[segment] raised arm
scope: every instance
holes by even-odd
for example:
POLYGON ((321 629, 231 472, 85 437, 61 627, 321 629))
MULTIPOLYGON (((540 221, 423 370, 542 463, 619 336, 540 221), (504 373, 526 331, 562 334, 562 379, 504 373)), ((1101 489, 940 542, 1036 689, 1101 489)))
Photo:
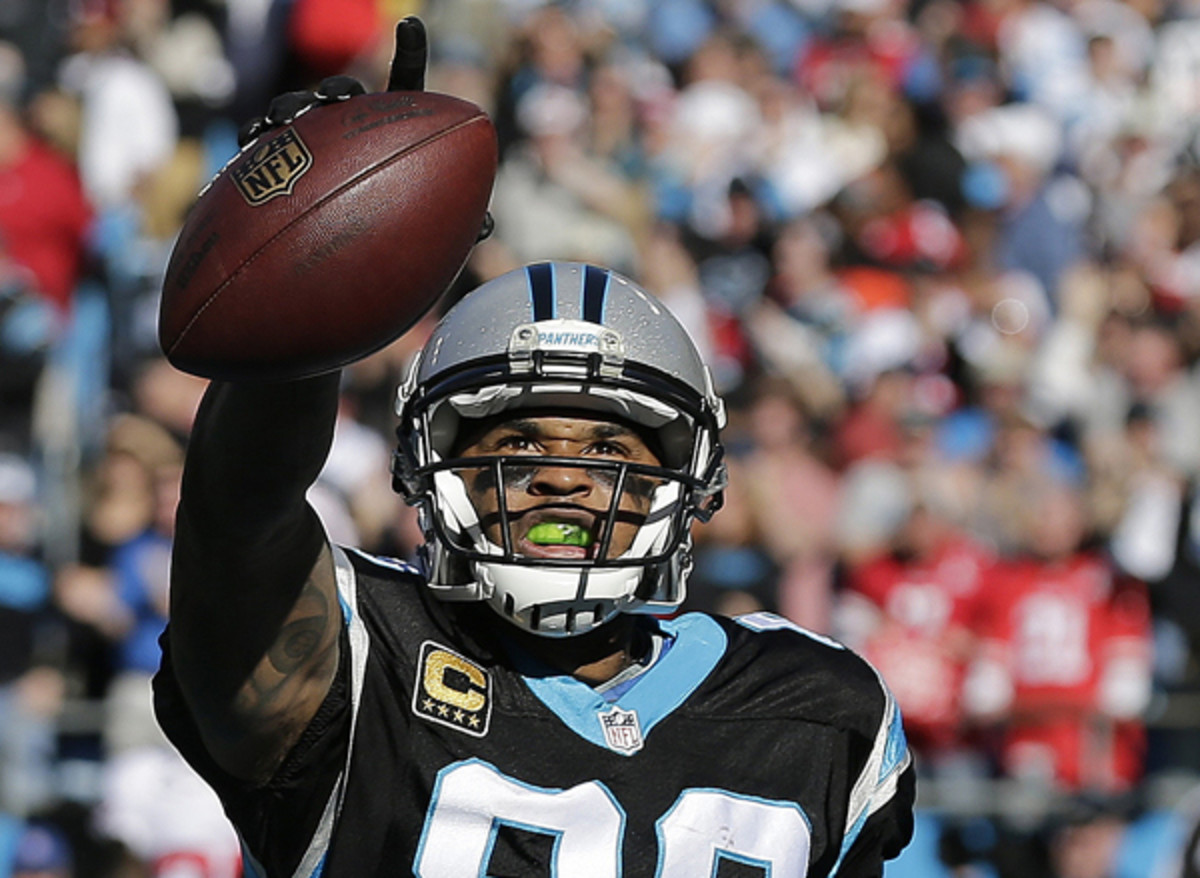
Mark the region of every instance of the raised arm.
MULTIPOLYGON (((173 554, 167 672, 174 676, 207 752, 221 769, 238 778, 258 782, 269 779, 317 712, 337 673, 341 616, 331 550, 320 523, 304 498, 328 455, 337 410, 338 376, 329 374, 303 380, 266 383, 214 383, 205 395, 189 444, 173 554)), ((325 79, 315 92, 293 92, 276 97, 263 118, 249 121, 238 135, 244 145, 273 128, 288 124, 313 104, 334 103, 364 92, 362 84, 345 76, 325 79)), ((389 90, 422 90, 427 53, 426 33, 419 19, 407 18, 396 26, 396 49, 387 84, 389 90)))
POLYGON ((304 495, 323 465, 331 442, 337 406, 338 378, 332 374, 302 381, 265 384, 212 384, 201 406, 188 450, 173 555, 169 639, 173 671, 209 753, 226 772, 249 781, 265 780, 273 773, 321 704, 337 670, 340 615, 331 553, 322 529, 304 495))

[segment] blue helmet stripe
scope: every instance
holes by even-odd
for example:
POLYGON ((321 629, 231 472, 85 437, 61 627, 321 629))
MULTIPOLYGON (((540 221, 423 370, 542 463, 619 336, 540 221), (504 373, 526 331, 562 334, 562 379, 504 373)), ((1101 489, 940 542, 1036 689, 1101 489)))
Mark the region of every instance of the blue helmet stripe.
POLYGON ((611 275, 608 270, 589 265, 584 268, 582 311, 583 320, 599 324, 603 323, 605 299, 611 275))
POLYGON ((555 319, 555 304, 553 266, 549 263, 541 263, 528 266, 527 274, 530 291, 534 321, 555 319))

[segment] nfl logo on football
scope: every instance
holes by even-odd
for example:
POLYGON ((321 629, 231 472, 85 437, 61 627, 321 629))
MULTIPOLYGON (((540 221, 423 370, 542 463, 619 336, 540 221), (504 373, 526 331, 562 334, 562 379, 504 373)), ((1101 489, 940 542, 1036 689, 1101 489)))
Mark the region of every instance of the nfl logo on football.
POLYGON ((629 754, 639 751, 643 745, 643 739, 636 711, 622 709, 614 705, 610 710, 599 715, 600 720, 608 747, 613 750, 629 754))
POLYGON ((252 207, 256 207, 278 196, 291 194, 296 183, 313 165, 313 156, 296 132, 289 128, 269 140, 259 148, 252 151, 242 163, 232 168, 232 179, 243 196, 252 207))

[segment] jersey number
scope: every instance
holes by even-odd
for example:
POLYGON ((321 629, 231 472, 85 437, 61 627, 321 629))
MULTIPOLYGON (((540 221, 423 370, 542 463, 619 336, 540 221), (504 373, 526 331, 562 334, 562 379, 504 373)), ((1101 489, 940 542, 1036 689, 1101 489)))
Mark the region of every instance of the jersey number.
MULTIPOLYGON (((439 777, 418 850, 415 874, 421 878, 460 878, 486 875, 497 836, 505 827, 545 835, 549 840, 551 876, 619 877, 625 814, 605 785, 593 780, 565 790, 534 787, 511 779, 484 762, 473 760, 450 766, 439 777)), ((809 824, 796 804, 740 796, 719 790, 687 789, 657 823, 659 846, 657 878, 708 878, 722 873, 722 862, 748 867, 737 874, 760 874, 778 878, 802 878, 806 875, 810 843, 809 824)))
POLYGON ((1085 681, 1091 671, 1092 660, 1089 654, 1089 622, 1087 610, 1076 601, 1053 595, 1039 595, 1028 599, 1021 604, 1018 625, 1017 660, 1022 681, 1030 685, 1067 686, 1078 685, 1085 681))

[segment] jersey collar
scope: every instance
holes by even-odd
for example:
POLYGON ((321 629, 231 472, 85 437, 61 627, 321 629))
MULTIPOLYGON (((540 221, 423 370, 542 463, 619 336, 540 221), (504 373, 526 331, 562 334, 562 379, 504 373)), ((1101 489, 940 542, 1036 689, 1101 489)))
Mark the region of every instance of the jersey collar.
POLYGON ((710 617, 695 612, 670 620, 662 620, 657 623, 662 633, 674 641, 670 649, 663 651, 658 660, 638 676, 635 683, 614 701, 610 701, 587 684, 568 675, 548 673, 534 665, 531 658, 514 652, 513 660, 529 688, 538 699, 580 737, 604 749, 620 753, 608 743, 600 717, 615 707, 636 714, 642 737, 647 737, 653 728, 675 710, 694 692, 713 669, 725 652, 727 639, 723 629, 710 617))

